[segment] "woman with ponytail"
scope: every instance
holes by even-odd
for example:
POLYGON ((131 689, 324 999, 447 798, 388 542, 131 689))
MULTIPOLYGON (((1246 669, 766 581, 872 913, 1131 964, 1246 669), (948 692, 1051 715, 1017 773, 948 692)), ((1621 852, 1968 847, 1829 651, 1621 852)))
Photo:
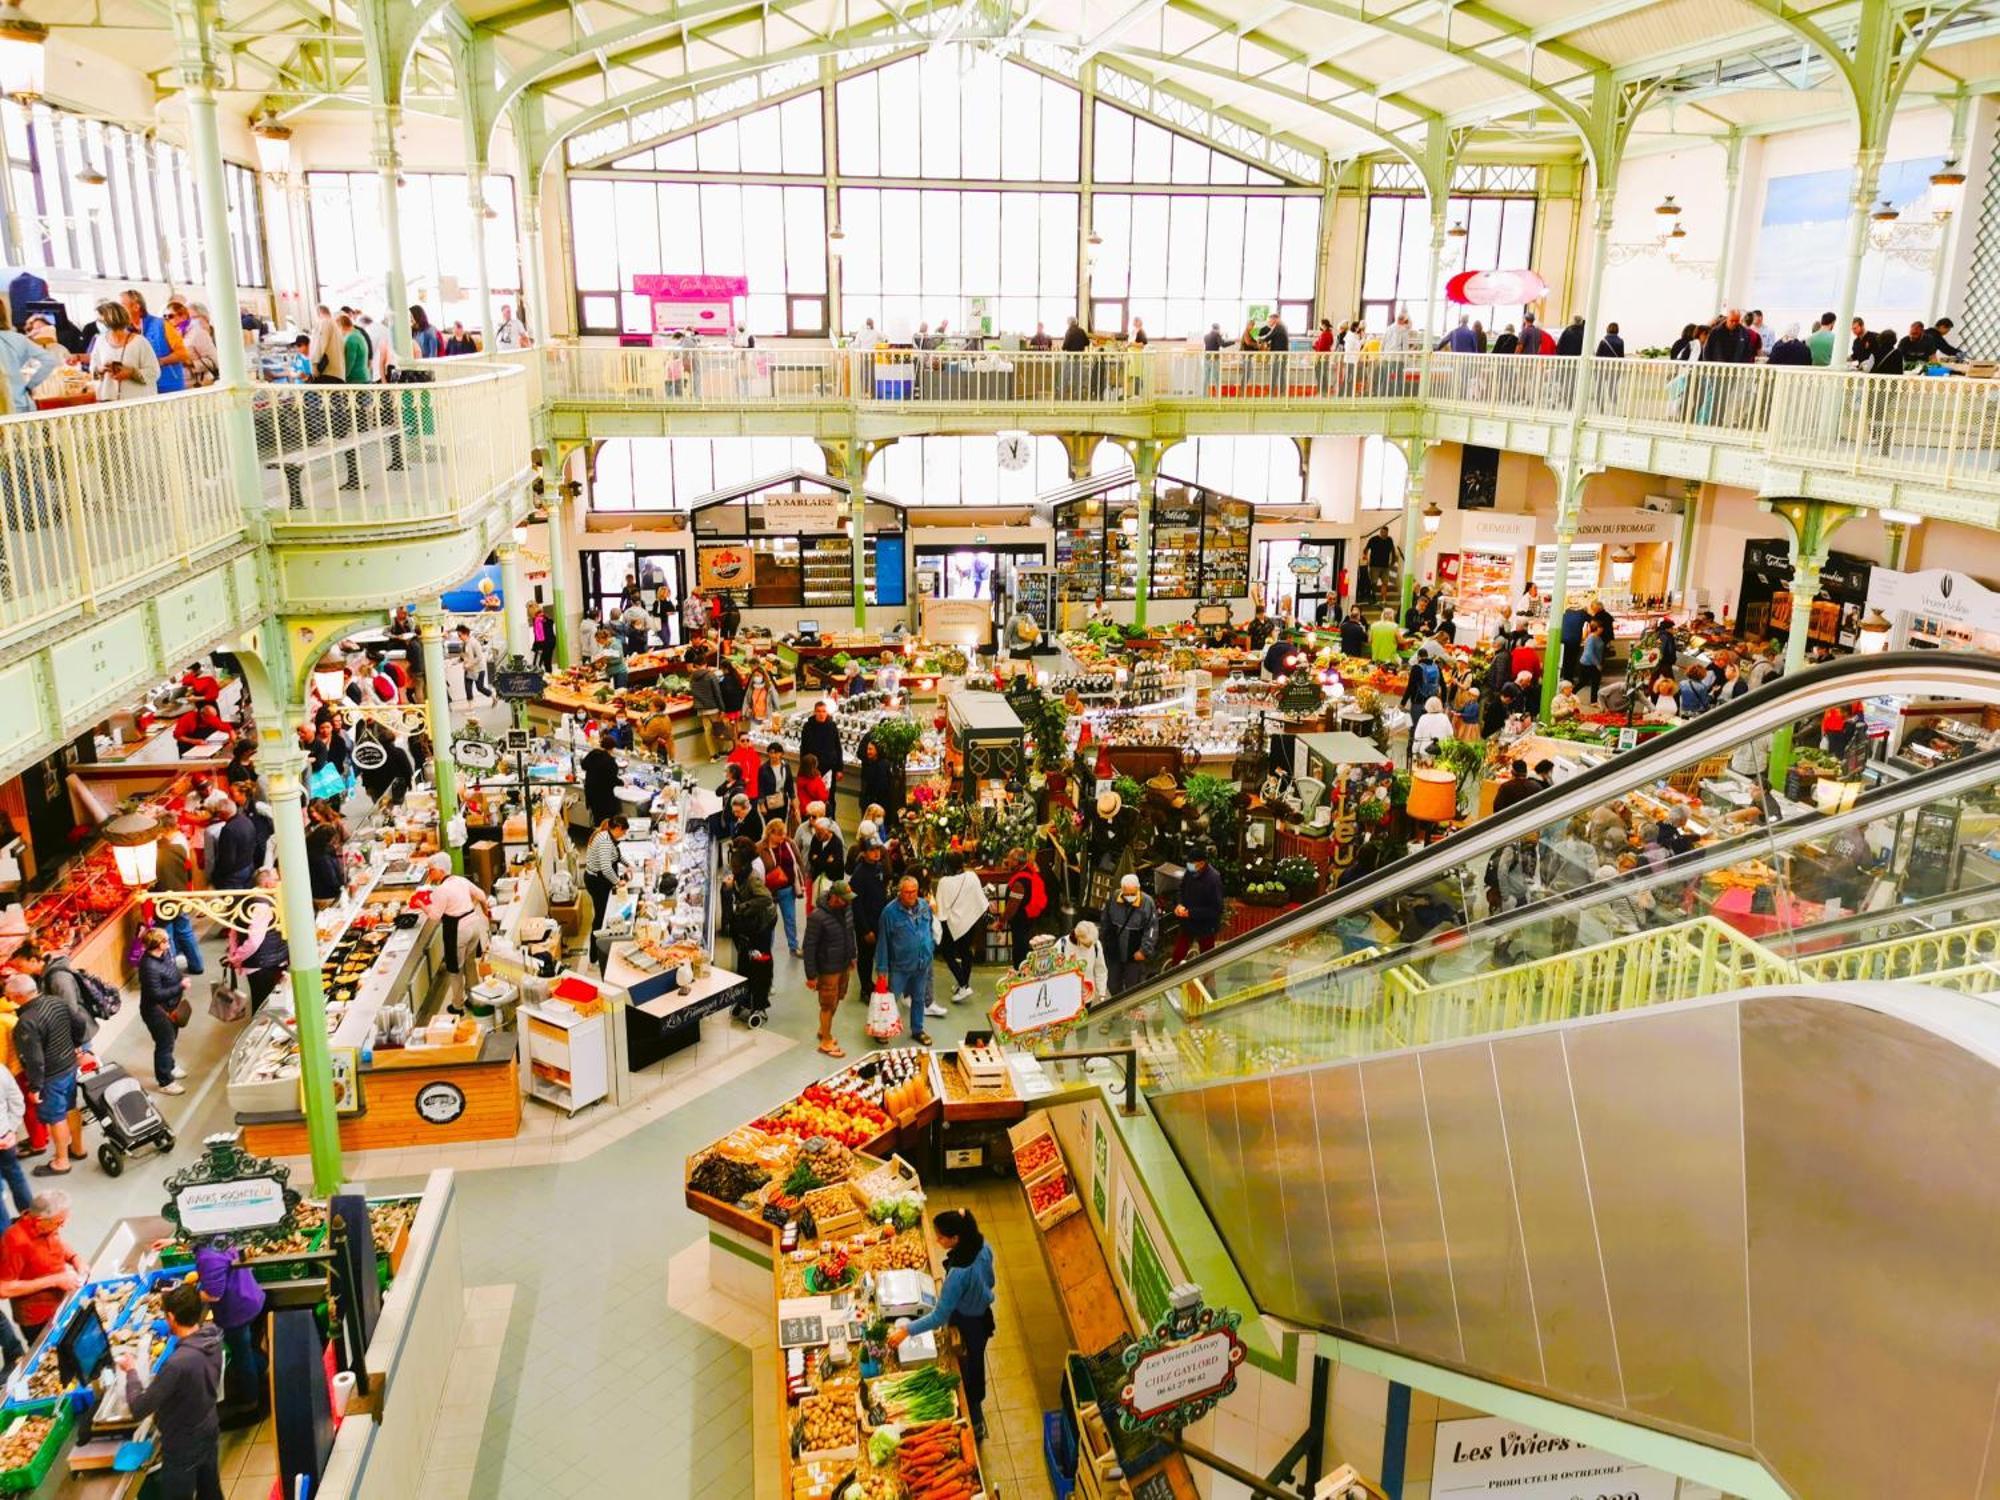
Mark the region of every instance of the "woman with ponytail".
POLYGON ((976 1440, 984 1441, 983 1403, 986 1395, 985 1351, 995 1329, 993 1310, 996 1286, 993 1255, 970 1210, 944 1210, 933 1219, 936 1240, 945 1253, 946 1274, 932 1312, 889 1331, 888 1342, 893 1350, 911 1335, 932 1331, 947 1324, 958 1331, 962 1347, 959 1370, 976 1440))

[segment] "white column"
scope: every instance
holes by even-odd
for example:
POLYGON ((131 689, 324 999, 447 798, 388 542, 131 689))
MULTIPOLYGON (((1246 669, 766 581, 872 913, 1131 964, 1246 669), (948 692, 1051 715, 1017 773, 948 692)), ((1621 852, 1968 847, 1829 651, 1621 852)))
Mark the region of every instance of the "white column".
POLYGON ((377 171, 384 241, 386 298, 389 305, 386 320, 393 350, 401 360, 411 358, 408 309, 409 301, 401 244, 399 188, 400 158, 395 136, 401 111, 397 105, 377 97, 373 102, 375 138, 373 160, 377 171))
POLYGON ((512 542, 503 542, 494 549, 502 572, 503 613, 509 657, 528 657, 532 655, 532 643, 527 614, 527 604, 519 546, 512 542))
POLYGON ((496 332, 487 255, 485 180, 487 173, 487 163, 483 159, 467 164, 468 200, 471 217, 476 268, 477 300, 482 352, 494 353, 496 332))
POLYGON ((522 201, 523 256, 525 261, 523 287, 524 295, 529 304, 529 314, 521 319, 537 343, 546 343, 553 335, 553 324, 545 294, 544 242, 542 233, 540 196, 538 192, 526 192, 522 201))

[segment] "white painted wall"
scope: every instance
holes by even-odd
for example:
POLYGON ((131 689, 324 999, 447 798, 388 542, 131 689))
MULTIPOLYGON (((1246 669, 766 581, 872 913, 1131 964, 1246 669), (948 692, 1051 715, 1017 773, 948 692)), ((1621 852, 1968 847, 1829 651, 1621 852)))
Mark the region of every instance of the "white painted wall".
POLYGON ((1670 193, 1682 209, 1679 220, 1687 235, 1679 265, 1649 253, 1607 269, 1599 316, 1606 322, 1618 322, 1630 357, 1646 346, 1669 346, 1684 324, 1711 316, 1721 304, 1714 267, 1723 248, 1726 213, 1725 149, 1720 145, 1692 144, 1686 149, 1628 160, 1620 171, 1611 238, 1613 246, 1650 246, 1661 229, 1656 206, 1670 193))

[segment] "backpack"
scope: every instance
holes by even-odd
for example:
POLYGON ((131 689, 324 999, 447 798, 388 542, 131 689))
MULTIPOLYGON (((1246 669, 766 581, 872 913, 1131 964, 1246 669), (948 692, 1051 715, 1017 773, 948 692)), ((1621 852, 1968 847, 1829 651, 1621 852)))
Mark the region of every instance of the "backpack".
POLYGON ((99 1020, 106 1020, 117 1014, 122 1005, 122 992, 90 970, 72 968, 66 960, 58 960, 48 967, 69 974, 76 984, 81 1004, 88 1014, 99 1020))
POLYGON ((1436 662, 1419 659, 1411 667, 1411 685, 1414 702, 1420 705, 1427 703, 1430 697, 1442 695, 1442 677, 1436 662))

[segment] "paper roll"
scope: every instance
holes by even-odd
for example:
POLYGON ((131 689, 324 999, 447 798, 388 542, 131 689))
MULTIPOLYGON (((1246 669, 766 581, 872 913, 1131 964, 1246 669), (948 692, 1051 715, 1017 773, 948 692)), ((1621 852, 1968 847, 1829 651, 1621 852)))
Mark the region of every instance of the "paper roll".
POLYGON ((333 1412, 336 1418, 344 1416, 354 1394, 357 1383, 356 1376, 351 1372, 343 1371, 335 1374, 332 1382, 331 1397, 333 1412))

